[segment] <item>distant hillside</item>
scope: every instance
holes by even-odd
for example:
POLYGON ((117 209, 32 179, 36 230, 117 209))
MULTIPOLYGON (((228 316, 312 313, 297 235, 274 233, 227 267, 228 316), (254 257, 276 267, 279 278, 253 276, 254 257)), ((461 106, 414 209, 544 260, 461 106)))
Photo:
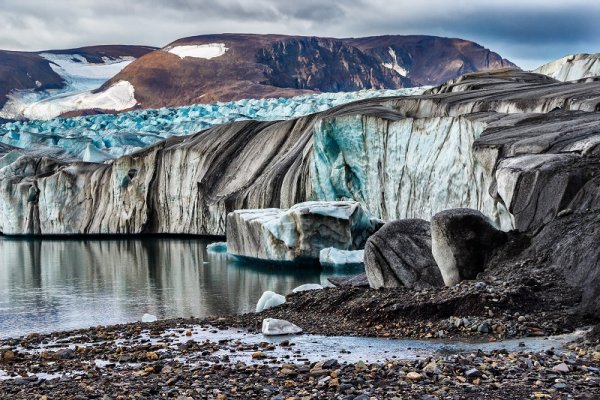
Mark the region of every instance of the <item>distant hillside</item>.
POLYGON ((499 55, 471 41, 427 36, 385 36, 353 39, 340 39, 273 35, 222 34, 191 37, 178 40, 133 62, 103 86, 104 91, 120 81, 130 82, 134 87, 138 107, 147 108, 276 96, 290 96, 315 92, 351 91, 374 88, 398 88, 440 84, 467 72, 516 66, 499 55))
POLYGON ((469 72, 501 68, 517 68, 514 64, 482 46, 470 41, 429 36, 384 36, 342 39, 276 35, 234 34, 217 34, 180 39, 160 49, 135 46, 100 46, 69 50, 34 53, 0 52, 0 118, 39 119, 135 109, 168 107, 252 98, 284 97, 323 92, 345 92, 366 89, 393 89, 440 84, 469 72))

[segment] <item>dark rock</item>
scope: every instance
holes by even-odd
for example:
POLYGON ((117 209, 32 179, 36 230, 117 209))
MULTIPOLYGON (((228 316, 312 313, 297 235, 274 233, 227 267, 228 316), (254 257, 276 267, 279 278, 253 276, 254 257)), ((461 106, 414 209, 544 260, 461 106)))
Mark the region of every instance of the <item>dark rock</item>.
POLYGON ((525 252, 522 258, 539 258, 548 260, 549 265, 565 278, 566 283, 581 290, 582 295, 580 310, 585 313, 600 317, 600 210, 584 213, 575 213, 552 221, 531 238, 531 245, 525 252))
POLYGON ((367 277, 365 273, 360 274, 348 277, 342 276, 344 277, 338 277, 336 276, 327 278, 329 282, 338 287, 368 287, 369 283, 367 277))
POLYGON ((65 349, 62 349, 56 352, 56 357, 63 360, 71 359, 75 358, 76 353, 75 352, 75 351, 69 348, 65 349))
POLYGON ((493 227, 489 220, 480 211, 462 208, 442 211, 432 217, 432 252, 446 285, 451 286, 456 284, 465 279, 475 279, 478 273, 482 272, 494 249, 503 244, 507 241, 507 234, 493 227))
POLYGON ((408 219, 390 222, 386 224, 377 232, 370 237, 365 247, 365 270, 370 286, 374 288, 386 287, 390 288, 403 286, 418 289, 443 286, 443 280, 432 254, 431 247, 431 224, 423 219, 408 219))

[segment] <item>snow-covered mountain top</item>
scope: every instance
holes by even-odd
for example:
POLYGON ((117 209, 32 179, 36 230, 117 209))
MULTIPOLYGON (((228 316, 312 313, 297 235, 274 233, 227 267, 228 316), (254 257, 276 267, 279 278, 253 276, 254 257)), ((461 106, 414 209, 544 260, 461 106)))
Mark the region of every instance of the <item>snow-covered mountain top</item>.
POLYGON ((600 75, 600 53, 594 54, 583 54, 569 55, 546 64, 534 70, 533 72, 544 74, 560 81, 572 81, 600 75))

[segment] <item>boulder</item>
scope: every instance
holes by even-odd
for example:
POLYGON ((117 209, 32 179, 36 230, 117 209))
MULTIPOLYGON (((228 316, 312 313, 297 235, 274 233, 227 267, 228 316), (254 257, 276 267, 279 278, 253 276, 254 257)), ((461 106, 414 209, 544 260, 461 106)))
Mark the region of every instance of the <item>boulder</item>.
POLYGON ((367 238, 381 226, 382 222, 371 217, 370 213, 357 202, 351 201, 334 201, 330 202, 306 202, 297 204, 289 209, 270 209, 238 210, 228 214, 226 231, 228 250, 230 254, 278 262, 291 262, 307 260, 317 263, 321 249, 332 247, 343 250, 354 250, 363 248, 367 238))
POLYGON ((302 333, 302 329, 296 325, 292 323, 285 320, 271 318, 267 318, 263 320, 262 327, 262 331, 263 335, 272 336, 278 335, 282 335, 297 334, 302 333))
POLYGON ((440 270, 444 283, 448 286, 454 285, 465 279, 475 279, 479 273, 484 270, 486 262, 497 247, 503 245, 507 240, 507 233, 499 230, 494 227, 486 216, 477 210, 460 208, 442 211, 433 216, 431 224, 432 250, 433 256, 440 270))
POLYGON ((364 260, 364 250, 341 250, 334 248, 327 248, 320 251, 319 258, 320 265, 324 267, 341 268, 355 267, 362 265, 364 260))
POLYGON ((265 291, 259 300, 256 307, 256 313, 261 312, 266 309, 278 306, 284 304, 286 300, 285 296, 276 293, 271 291, 265 291))
POLYGON ((442 276, 432 254, 431 245, 431 224, 423 219, 407 219, 394 221, 386 224, 368 240, 365 249, 365 271, 371 288, 382 288, 406 287, 419 289, 443 286, 442 276))

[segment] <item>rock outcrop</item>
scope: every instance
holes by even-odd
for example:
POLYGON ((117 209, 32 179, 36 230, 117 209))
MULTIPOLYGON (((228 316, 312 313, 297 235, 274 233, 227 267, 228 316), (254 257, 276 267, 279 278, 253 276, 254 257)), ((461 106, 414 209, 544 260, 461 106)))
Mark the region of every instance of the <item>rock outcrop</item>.
POLYGON ((391 221, 386 224, 368 240, 365 249, 365 271, 371 288, 392 287, 403 287, 419 289, 443 286, 442 276, 432 254, 431 247, 431 226, 429 222, 418 219, 391 221))
POLYGON ((371 218, 370 214, 357 202, 307 202, 294 205, 288 210, 274 209, 240 210, 230 213, 227 218, 227 238, 228 252, 233 255, 273 261, 295 262, 303 260, 317 262, 322 249, 332 247, 343 250, 355 250, 363 248, 368 237, 380 227, 380 221, 371 218))
POLYGON ((561 83, 545 76, 513 70, 469 74, 420 96, 373 99, 348 104, 325 112, 287 121, 273 122, 245 121, 214 127, 190 136, 172 138, 106 164, 75 162, 55 154, 13 148, 0 157, 0 231, 7 234, 176 233, 224 235, 227 213, 241 209, 286 208, 308 200, 328 201, 357 200, 375 216, 386 221, 411 218, 430 219, 433 214, 449 208, 467 207, 479 210, 501 229, 534 230, 553 220, 563 209, 582 210, 598 206, 599 132, 600 82, 561 83), (40 191, 37 203, 28 202, 28 193, 35 180, 40 191), (125 179, 135 169, 133 178, 125 179))
POLYGON ((504 244, 508 240, 505 232, 495 229, 489 220, 479 211, 468 209, 451 209, 436 214, 432 219, 431 225, 432 253, 443 278, 443 282, 448 286, 454 285, 465 279, 475 279, 479 273, 483 271, 494 250, 504 244))

